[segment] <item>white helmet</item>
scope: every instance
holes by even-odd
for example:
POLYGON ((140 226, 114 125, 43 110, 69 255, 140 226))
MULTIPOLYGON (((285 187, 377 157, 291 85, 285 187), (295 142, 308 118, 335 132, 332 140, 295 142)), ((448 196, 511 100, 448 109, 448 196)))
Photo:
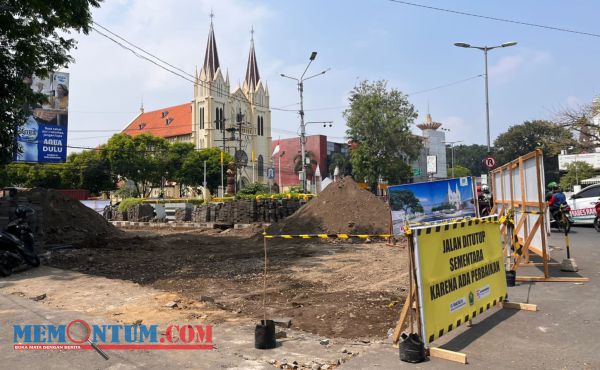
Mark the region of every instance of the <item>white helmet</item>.
POLYGON ((489 186, 485 184, 484 183, 481 187, 481 190, 484 191, 489 191, 489 186))

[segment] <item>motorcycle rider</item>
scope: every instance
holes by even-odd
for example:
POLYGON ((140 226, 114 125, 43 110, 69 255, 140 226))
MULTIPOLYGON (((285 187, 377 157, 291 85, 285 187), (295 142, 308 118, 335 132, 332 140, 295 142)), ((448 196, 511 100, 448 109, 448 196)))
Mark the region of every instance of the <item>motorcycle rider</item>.
POLYGON ((478 201, 480 213, 480 216, 485 216, 489 215, 492 207, 492 197, 489 188, 488 184, 483 184, 480 188, 481 192, 478 195, 478 201))
POLYGON ((558 217, 559 217, 559 213, 561 205, 567 205, 566 197, 561 188, 556 182, 552 182, 548 184, 548 188, 551 193, 550 199, 548 201, 548 205, 552 216, 558 221, 560 221, 558 217))

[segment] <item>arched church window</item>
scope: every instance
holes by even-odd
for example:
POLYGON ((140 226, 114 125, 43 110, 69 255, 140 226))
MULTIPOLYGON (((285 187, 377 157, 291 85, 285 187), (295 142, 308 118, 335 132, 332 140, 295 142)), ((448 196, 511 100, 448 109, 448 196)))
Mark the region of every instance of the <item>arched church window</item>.
POLYGON ((258 176, 260 177, 264 177, 264 160, 262 155, 259 155, 258 158, 258 162, 257 166, 258 176))

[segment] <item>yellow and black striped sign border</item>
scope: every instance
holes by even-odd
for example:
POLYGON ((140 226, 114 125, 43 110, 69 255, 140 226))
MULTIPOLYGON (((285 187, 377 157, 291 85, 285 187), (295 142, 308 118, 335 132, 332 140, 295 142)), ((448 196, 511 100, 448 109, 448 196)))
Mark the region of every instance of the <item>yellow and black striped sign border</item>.
POLYGON ((431 234, 432 232, 436 232, 447 231, 451 229, 455 229, 473 225, 493 223, 499 223, 498 216, 491 216, 489 217, 481 218, 463 219, 462 221, 451 223, 446 223, 442 224, 432 225, 428 227, 418 228, 413 230, 417 235, 426 234, 431 234))
POLYGON ((467 322, 475 318, 479 313, 479 315, 493 307, 501 303, 507 298, 502 296, 490 303, 488 303, 486 307, 480 307, 479 312, 474 311, 469 315, 465 315, 463 319, 457 320, 456 325, 450 324, 446 330, 442 329, 437 332, 438 333, 433 333, 429 334, 429 339, 428 344, 439 338, 445 334, 451 332, 454 328, 458 328, 462 324, 467 322))
POLYGON ((282 239, 338 239, 349 239, 356 238, 360 239, 375 238, 389 238, 393 236, 392 234, 298 234, 294 235, 290 234, 272 235, 263 233, 263 237, 267 239, 273 239, 277 238, 282 239))

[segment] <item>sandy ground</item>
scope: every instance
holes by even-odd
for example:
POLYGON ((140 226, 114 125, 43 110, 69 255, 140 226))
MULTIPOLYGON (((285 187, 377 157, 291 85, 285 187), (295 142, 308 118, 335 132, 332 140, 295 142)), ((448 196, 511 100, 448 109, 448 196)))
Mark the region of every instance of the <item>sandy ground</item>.
MULTIPOLYGON (((215 323, 242 318, 257 320, 263 317, 263 284, 264 254, 262 237, 256 235, 255 230, 230 231, 222 232, 216 230, 188 231, 163 230, 159 232, 132 229, 124 236, 117 236, 101 247, 56 250, 47 254, 47 265, 81 272, 87 275, 109 277, 114 284, 83 283, 75 295, 60 287, 48 286, 57 292, 49 302, 68 309, 105 315, 126 322, 167 319, 176 313, 180 319, 208 321, 215 323), (161 294, 149 296, 131 296, 120 305, 111 304, 122 280, 143 286, 157 289, 161 294), (162 306, 169 301, 178 301, 179 311, 174 311, 162 306), (156 306, 160 309, 147 309, 156 306)), ((323 336, 352 339, 363 338, 386 338, 389 328, 393 327, 406 294, 407 280, 405 250, 402 243, 395 247, 379 243, 320 242, 316 240, 273 240, 268 243, 268 271, 266 295, 266 316, 273 318, 291 318, 295 329, 323 336)))

